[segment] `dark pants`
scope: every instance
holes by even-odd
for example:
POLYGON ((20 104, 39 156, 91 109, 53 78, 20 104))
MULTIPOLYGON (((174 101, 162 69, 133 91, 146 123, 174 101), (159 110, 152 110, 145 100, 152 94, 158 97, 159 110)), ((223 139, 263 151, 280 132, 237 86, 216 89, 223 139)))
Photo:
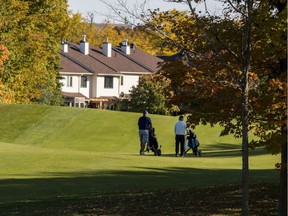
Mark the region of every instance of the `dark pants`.
POLYGON ((177 156, 179 153, 179 143, 180 145, 180 152, 181 154, 179 155, 183 156, 184 154, 184 147, 185 139, 185 135, 176 135, 175 140, 175 152, 177 156))

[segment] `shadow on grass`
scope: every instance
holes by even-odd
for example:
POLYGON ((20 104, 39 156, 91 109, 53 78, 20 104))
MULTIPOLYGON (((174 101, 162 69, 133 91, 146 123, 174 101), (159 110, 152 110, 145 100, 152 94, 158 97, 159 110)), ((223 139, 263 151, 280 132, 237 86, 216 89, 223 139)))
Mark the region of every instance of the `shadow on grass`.
MULTIPOLYGON (((241 146, 236 146, 232 144, 222 143, 220 144, 209 144, 209 149, 205 149, 205 145, 202 149, 202 145, 199 146, 199 150, 200 149, 202 153, 201 157, 242 157, 242 153, 241 146)), ((249 150, 249 155, 251 156, 255 156, 269 154, 265 149, 261 148, 257 148, 253 150, 249 150)), ((195 157, 191 148, 185 155, 185 157, 195 157)), ((175 154, 165 154, 165 152, 160 156, 165 157, 175 157, 175 154)), ((146 155, 150 156, 154 156, 154 154, 152 153, 146 155)))
MULTIPOLYGON (((104 194, 123 193, 137 191, 146 191, 161 190, 177 188, 181 189, 214 185, 219 185, 240 184, 241 178, 241 170, 216 170, 188 168, 172 168, 168 169, 135 167, 140 171, 128 171, 90 172, 68 173, 43 173, 43 178, 29 178, 29 176, 23 176, 23 179, 9 179, 0 181, 0 189, 1 193, 0 200, 0 204, 23 202, 51 199, 65 198, 81 196, 88 196, 92 194, 104 194)), ((277 181, 278 175, 275 170, 254 170, 250 172, 250 181, 256 183, 277 181)))

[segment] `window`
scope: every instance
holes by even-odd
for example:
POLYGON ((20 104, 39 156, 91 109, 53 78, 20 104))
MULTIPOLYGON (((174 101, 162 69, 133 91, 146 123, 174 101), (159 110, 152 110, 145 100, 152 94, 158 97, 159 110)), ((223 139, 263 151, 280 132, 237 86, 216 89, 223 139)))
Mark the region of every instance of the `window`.
POLYGON ((122 75, 120 78, 120 85, 123 86, 124 82, 124 77, 122 75))
POLYGON ((81 88, 87 88, 87 76, 81 76, 81 88))
POLYGON ((73 77, 71 76, 67 76, 67 87, 72 87, 73 85, 72 80, 73 82, 73 77))
POLYGON ((104 88, 113 88, 113 77, 104 77, 104 88))

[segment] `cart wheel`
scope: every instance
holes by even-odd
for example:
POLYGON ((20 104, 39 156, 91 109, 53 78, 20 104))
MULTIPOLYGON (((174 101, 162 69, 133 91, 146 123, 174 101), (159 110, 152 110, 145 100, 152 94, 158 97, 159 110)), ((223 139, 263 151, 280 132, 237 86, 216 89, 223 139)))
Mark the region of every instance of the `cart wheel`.
POLYGON ((157 151, 158 156, 161 156, 161 150, 159 148, 157 151))

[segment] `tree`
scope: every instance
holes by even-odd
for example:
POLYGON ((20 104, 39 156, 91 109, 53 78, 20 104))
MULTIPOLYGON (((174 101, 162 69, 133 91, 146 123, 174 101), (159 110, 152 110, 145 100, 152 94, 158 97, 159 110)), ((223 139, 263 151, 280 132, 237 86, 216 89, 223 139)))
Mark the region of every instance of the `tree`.
MULTIPOLYGON (((144 51, 154 55, 169 55, 175 53, 178 47, 168 48, 166 40, 162 40, 164 37, 167 38, 167 35, 163 35, 159 34, 158 29, 153 26, 152 24, 148 26, 143 26, 143 24, 148 23, 147 18, 150 17, 150 13, 152 12, 148 7, 149 0, 142 0, 142 4, 135 3, 131 3, 127 4, 127 1, 123 0, 118 0, 113 4, 103 0, 99 0, 109 8, 111 13, 107 14, 100 14, 107 17, 107 20, 111 20, 118 23, 122 23, 129 27, 131 34, 129 34, 127 38, 138 46, 144 51)), ((174 9, 175 13, 178 12, 174 9)), ((159 11, 158 9, 155 11, 159 11)), ((164 23, 161 25, 165 25, 164 23)))
POLYGON ((16 103, 31 103, 58 104, 61 99, 61 86, 59 80, 60 60, 59 56, 60 48, 60 42, 65 35, 66 23, 68 18, 67 9, 67 4, 66 0, 61 0, 53 1, 49 0, 41 1, 32 1, 28 0, 22 1, 18 0, 14 1, 9 0, 7 1, 0 1, 1 7, 0 43, 6 46, 10 51, 9 59, 5 63, 0 75, 3 85, 13 93, 13 97, 16 103))
POLYGON ((170 83, 167 79, 159 75, 145 75, 140 78, 138 86, 133 86, 131 91, 131 100, 129 106, 131 111, 139 112, 143 112, 144 109, 147 109, 150 113, 157 114, 167 114, 172 110, 168 108, 167 103, 171 96, 171 92, 168 87, 170 83))
MULTIPOLYGON (((13 103, 14 103, 13 93, 9 91, 9 89, 3 85, 1 78, 0 79, 0 103, 8 104, 13 103)), ((0 73, 2 69, 3 71, 3 66, 5 61, 9 58, 10 53, 8 49, 5 46, 1 45, 0 46, 0 73)))
MULTIPOLYGON (((287 73, 285 65, 286 59, 285 45, 286 37, 286 13, 283 6, 281 11, 275 9, 273 2, 265 1, 258 2, 250 1, 226 1, 229 10, 221 17, 200 17, 192 11, 192 15, 183 21, 174 23, 172 30, 178 37, 178 42, 187 52, 186 57, 188 61, 175 63, 168 62, 162 67, 161 74, 169 77, 172 81, 176 79, 178 83, 174 87, 179 105, 185 98, 184 110, 191 114, 188 121, 194 126, 200 123, 220 124, 225 127, 221 135, 231 133, 238 137, 242 137, 242 149, 243 153, 242 162, 242 215, 248 215, 249 196, 248 191, 248 172, 249 168, 248 161, 248 132, 252 131, 260 139, 250 141, 250 147, 264 146, 272 153, 279 153, 282 145, 281 182, 285 182, 283 175, 287 177, 287 142, 286 138, 287 124, 286 105, 287 73), (182 74, 179 76, 179 68, 182 74)), ((285 195, 281 194, 282 199, 287 200, 287 190, 285 195)), ((185 1, 192 9, 191 1, 185 1)), ((281 192, 285 191, 285 185, 281 187, 281 192)), ((284 207, 281 216, 286 212, 284 207)), ((159 14, 156 15, 159 20, 159 14)))
MULTIPOLYGON (((218 123, 224 127, 221 136, 231 133, 238 137, 242 137, 242 148, 243 152, 242 163, 242 215, 248 215, 249 199, 248 186, 249 180, 248 147, 264 146, 271 152, 275 154, 281 150, 281 175, 280 186, 281 190, 279 214, 284 215, 287 211, 287 192, 285 185, 287 174, 287 115, 286 110, 287 68, 286 61, 287 21, 286 0, 266 0, 262 1, 248 0, 223 0, 224 7, 222 16, 211 16, 207 9, 204 15, 200 15, 192 6, 192 2, 207 2, 203 0, 166 0, 172 2, 183 2, 187 4, 190 10, 189 14, 162 12, 156 10, 152 14, 152 18, 145 19, 145 12, 138 15, 133 12, 129 14, 146 23, 147 31, 152 31, 161 38, 165 40, 167 46, 176 47, 182 50, 182 61, 165 62, 160 73, 169 78, 175 94, 172 101, 180 106, 186 112, 191 114, 189 120, 194 127, 201 123, 214 125, 218 123), (260 139, 249 141, 248 132, 252 131, 260 139)), ((122 9, 112 8, 117 15, 127 22, 127 6, 123 0, 117 0, 122 9)))
MULTIPOLYGON (((78 42, 82 39, 82 35, 84 34, 87 35, 86 29, 88 28, 86 22, 86 20, 82 17, 80 13, 72 14, 74 13, 70 12, 69 17, 67 24, 67 31, 65 35, 65 38, 62 39, 73 42, 78 42)), ((90 36, 87 37, 90 39, 90 36)))
POLYGON ((150 34, 145 31, 143 31, 141 27, 137 27, 133 28, 128 25, 124 25, 109 23, 91 23, 93 20, 93 13, 89 12, 87 16, 91 18, 85 19, 79 14, 71 14, 67 27, 67 33, 65 36, 65 40, 69 42, 74 42, 78 43, 81 38, 83 34, 87 36, 89 43, 95 46, 100 46, 108 39, 109 42, 115 46, 118 46, 124 39, 128 39, 129 42, 132 43, 140 49, 151 54, 158 54, 161 49, 158 45, 158 41, 153 37, 153 34, 150 34))

